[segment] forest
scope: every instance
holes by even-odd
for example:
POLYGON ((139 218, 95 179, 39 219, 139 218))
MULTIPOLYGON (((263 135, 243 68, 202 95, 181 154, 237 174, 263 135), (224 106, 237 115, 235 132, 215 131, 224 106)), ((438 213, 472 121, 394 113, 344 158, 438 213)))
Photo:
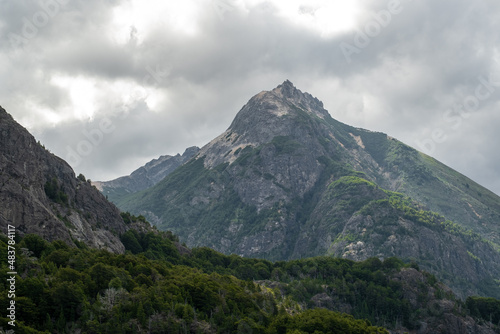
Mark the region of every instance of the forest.
MULTIPOLYGON (((500 301, 491 298, 471 297, 464 303, 442 288, 433 275, 423 272, 426 281, 419 285, 419 309, 415 310, 408 300, 403 297, 405 288, 403 282, 390 278, 405 268, 419 270, 415 263, 407 264, 396 258, 381 260, 374 258, 359 262, 330 257, 319 257, 300 260, 275 262, 222 254, 208 248, 189 249, 178 242, 178 237, 168 232, 142 233, 131 229, 120 237, 127 250, 125 254, 114 254, 104 250, 90 249, 76 240, 77 247, 71 247, 60 241, 48 242, 36 235, 27 235, 16 240, 16 333, 276 333, 389 333, 385 328, 417 328, 419 318, 428 314, 438 314, 439 310, 424 306, 431 290, 437 298, 446 298, 455 301, 457 315, 471 314, 477 319, 498 324, 500 320, 500 301), (321 305, 321 296, 330 296, 327 304, 321 305)), ((1 278, 0 308, 5 310, 9 307, 7 263, 2 262, 1 278)), ((0 254, 7 259, 8 238, 0 237, 0 254)), ((0 318, 0 328, 10 328, 4 311, 0 318)), ((125 219, 135 220, 140 218, 125 214, 125 219)))

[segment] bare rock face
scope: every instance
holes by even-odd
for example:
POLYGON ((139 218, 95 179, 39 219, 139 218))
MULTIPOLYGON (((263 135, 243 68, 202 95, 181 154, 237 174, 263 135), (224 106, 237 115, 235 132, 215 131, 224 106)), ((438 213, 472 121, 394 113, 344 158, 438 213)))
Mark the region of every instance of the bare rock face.
POLYGON ((19 234, 37 234, 50 241, 61 240, 71 245, 76 241, 82 242, 93 248, 103 248, 122 254, 125 250, 118 237, 128 229, 114 204, 109 203, 103 195, 87 181, 76 178, 72 168, 63 160, 47 151, 41 144, 36 142, 33 136, 13 119, 5 110, 0 107, 0 221, 3 233, 6 233, 7 225, 14 225, 19 234))
POLYGON ((329 116, 322 103, 314 97, 295 88, 291 82, 287 80, 272 91, 262 92, 253 97, 238 113, 228 130, 201 149, 197 157, 204 157, 204 167, 210 169, 225 163, 232 165, 226 170, 235 180, 234 188, 244 203, 257 206, 257 210, 268 208, 278 201, 290 201, 293 197, 302 196, 315 185, 323 169, 317 158, 327 154, 327 149, 321 145, 317 133, 329 136, 326 124, 316 124, 308 119, 312 117, 322 120, 329 116), (259 158, 252 165, 252 169, 247 168, 243 157, 251 152, 259 158), (239 159, 240 164, 234 163, 239 159))

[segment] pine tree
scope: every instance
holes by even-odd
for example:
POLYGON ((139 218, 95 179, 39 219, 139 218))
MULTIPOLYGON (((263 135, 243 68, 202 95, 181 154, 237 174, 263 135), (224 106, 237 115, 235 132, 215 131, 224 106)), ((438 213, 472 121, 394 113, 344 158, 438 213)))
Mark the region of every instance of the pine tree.
POLYGON ((136 315, 139 322, 140 322, 143 327, 146 325, 146 315, 144 310, 143 303, 141 302, 139 302, 136 315))
POLYGON ((65 333, 66 321, 63 308, 61 306, 61 309, 59 317, 56 323, 57 332, 60 333, 65 333))
POLYGON ((54 328, 54 326, 51 318, 49 314, 47 312, 46 317, 46 319, 44 327, 50 332, 52 333, 54 328))

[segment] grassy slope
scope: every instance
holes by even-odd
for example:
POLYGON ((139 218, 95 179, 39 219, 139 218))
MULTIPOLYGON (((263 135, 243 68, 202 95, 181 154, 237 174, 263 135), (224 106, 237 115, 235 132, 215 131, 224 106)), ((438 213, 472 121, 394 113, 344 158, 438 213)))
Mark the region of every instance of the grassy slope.
MULTIPOLYGON (((344 133, 350 133, 361 137, 366 150, 384 171, 389 173, 392 179, 398 181, 390 186, 397 186, 394 190, 402 193, 422 203, 430 210, 437 212, 456 223, 479 234, 500 247, 500 197, 472 180, 433 158, 420 152, 401 142, 389 137, 385 134, 354 128, 331 119, 330 125, 344 133)), ((382 174, 373 178, 381 186, 389 188, 389 184, 385 183, 382 174)))
POLYGON ((420 158, 425 165, 432 169, 433 173, 443 186, 442 187, 429 185, 423 189, 422 194, 428 198, 432 198, 430 209, 437 211, 443 211, 442 214, 467 228, 471 229, 496 244, 500 246, 500 197, 463 175, 432 158, 421 153, 420 158))

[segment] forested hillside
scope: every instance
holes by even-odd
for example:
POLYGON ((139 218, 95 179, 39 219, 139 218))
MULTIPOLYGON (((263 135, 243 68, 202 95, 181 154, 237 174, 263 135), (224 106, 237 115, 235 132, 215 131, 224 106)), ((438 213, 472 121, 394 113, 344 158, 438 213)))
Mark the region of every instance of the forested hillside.
MULTIPOLYGON (((463 302, 433 276, 419 270, 417 264, 405 265, 395 257, 383 261, 373 258, 360 262, 328 257, 272 263, 262 259, 248 259, 233 255, 227 256, 207 248, 189 249, 179 244, 176 237, 169 233, 140 233, 131 229, 120 237, 127 250, 126 254, 114 254, 104 250, 89 249, 82 243, 79 248, 73 248, 60 241, 50 243, 35 235, 28 235, 17 241, 16 311, 18 333, 371 333, 388 333, 387 329, 396 330, 443 328, 450 333, 463 327, 473 328, 474 333, 494 333, 490 320, 496 322, 500 314, 500 304, 497 300, 475 297, 463 302)), ((6 267, 2 267, 2 281, 0 297, 0 308, 8 308, 6 267)), ((6 258, 8 240, 2 236, 0 240, 0 253, 6 258)), ((0 318, 0 327, 7 328, 8 318, 0 318)))

